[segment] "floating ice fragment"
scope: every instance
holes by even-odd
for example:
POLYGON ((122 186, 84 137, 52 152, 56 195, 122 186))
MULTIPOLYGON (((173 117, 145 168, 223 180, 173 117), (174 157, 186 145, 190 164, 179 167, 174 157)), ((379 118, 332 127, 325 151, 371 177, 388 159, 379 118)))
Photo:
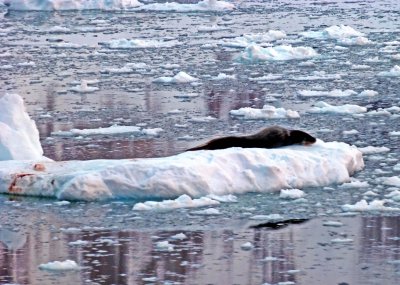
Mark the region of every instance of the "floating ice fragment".
POLYGON ((317 96, 337 97, 346 97, 357 94, 355 91, 351 90, 344 90, 344 91, 337 89, 335 89, 331 91, 310 90, 302 90, 298 91, 299 94, 306 97, 317 96))
POLYGON ((280 260, 276 257, 271 256, 267 256, 261 261, 266 262, 277 261, 280 260))
POLYGON ((241 248, 243 250, 250 250, 254 248, 254 246, 251 242, 247 242, 243 244, 242 243, 241 248))
POLYGON ((338 188, 343 189, 361 188, 365 188, 370 186, 368 182, 364 181, 364 182, 357 180, 353 180, 353 181, 339 185, 338 188))
POLYGON ((280 193, 280 198, 285 199, 297 199, 301 198, 305 196, 305 194, 302 190, 296 189, 282 189, 280 193))
POLYGON ((354 240, 349 238, 334 238, 336 239, 332 239, 331 242, 334 243, 350 243, 354 242, 354 240))
POLYGON ((400 75, 400 67, 399 65, 395 65, 390 71, 383 71, 379 73, 378 72, 378 76, 389 77, 399 77, 400 75))
POLYGON ((182 208, 187 208, 200 207, 212 205, 217 205, 221 202, 206 197, 202 197, 197 199, 193 199, 185 194, 180 196, 174 200, 165 200, 160 202, 150 201, 134 204, 133 210, 141 211, 146 210, 168 210, 182 208))
POLYGON ((382 178, 382 183, 385 185, 393 186, 398 187, 400 187, 400 176, 391 176, 393 177, 388 177, 382 178))
POLYGON ((210 194, 205 197, 207 197, 214 200, 224 203, 234 203, 238 202, 237 200, 237 196, 231 194, 219 196, 220 195, 210 194))
POLYGON ((322 101, 318 101, 310 110, 307 111, 310 113, 318 113, 339 114, 352 114, 363 113, 367 112, 367 108, 356 105, 348 104, 343 105, 339 106, 334 106, 322 101))
POLYGON ((365 90, 361 92, 357 95, 360 96, 370 97, 378 95, 378 92, 373 90, 365 90))
POLYGON ((56 261, 43 264, 41 264, 39 265, 39 269, 43 270, 54 271, 62 271, 79 270, 80 268, 78 264, 75 261, 66 259, 68 260, 62 261, 56 261))
POLYGON ((182 71, 179 72, 179 73, 172 77, 160 77, 153 80, 153 82, 158 83, 188 83, 197 81, 198 79, 182 71))
POLYGON ((206 123, 211 122, 217 120, 215 117, 207 116, 205 117, 191 117, 193 118, 189 119, 189 122, 196 123, 206 123))
POLYGON ((224 40, 219 43, 223 46, 225 46, 237 48, 245 48, 250 45, 254 43, 257 43, 261 45, 277 40, 282 39, 286 37, 286 35, 284 32, 277 30, 271 30, 266 33, 250 34, 246 34, 242 36, 234 38, 235 39, 224 40))
POLYGON ((283 216, 279 214, 271 214, 267 215, 256 215, 249 218, 249 219, 254 220, 283 220, 283 216))
POLYGON ((388 152, 390 151, 390 149, 386 147, 380 147, 368 146, 366 147, 358 148, 362 153, 367 155, 368 154, 374 154, 388 152))
POLYGON ((229 113, 234 116, 239 116, 246 120, 263 119, 270 119, 293 118, 300 118, 299 112, 291 110, 287 110, 283 108, 275 108, 274 106, 270 105, 264 105, 262 109, 256 109, 249 107, 239 108, 241 109, 235 110, 231 110, 229 113))
POLYGON ((75 246, 81 246, 88 245, 89 243, 88 241, 80 240, 75 240, 77 241, 69 242, 68 245, 75 246))
POLYGON ((339 227, 343 226, 343 223, 336 221, 327 221, 323 223, 323 226, 334 227, 339 227))
POLYGON ((97 87, 90 86, 87 84, 91 84, 93 82, 86 80, 82 80, 80 84, 76 86, 71 87, 70 90, 74 92, 81 93, 91 93, 96 91, 100 89, 97 87))
POLYGON ((130 39, 120 38, 122 39, 111 40, 107 42, 103 43, 106 44, 109 48, 116 49, 132 49, 155 48, 174 47, 179 45, 181 44, 177 41, 170 40, 168 41, 163 40, 161 41, 156 40, 140 39, 130 39))
POLYGON ((358 131, 354 129, 347 131, 343 131, 343 133, 342 131, 343 135, 354 135, 359 134, 359 131, 358 131))
POLYGON ((174 235, 170 237, 171 239, 178 240, 182 240, 187 239, 187 237, 184 233, 180 233, 175 235, 174 235))
POLYGON ((366 37, 358 36, 359 37, 347 38, 339 39, 338 42, 339 43, 343 45, 351 46, 354 45, 360 46, 365 45, 369 45, 374 43, 366 37))
POLYGON ((219 73, 218 76, 212 78, 212 80, 216 81, 225 80, 232 80, 236 79, 236 76, 234 75, 228 75, 224 73, 219 73))
POLYGON ((245 62, 273 61, 297 60, 304 59, 312 58, 318 56, 318 54, 313 48, 309 47, 293 47, 288 45, 284 45, 273 47, 264 48, 256 44, 252 44, 247 46, 244 51, 240 54, 239 59, 245 62))
POLYGON ((364 34, 360 32, 349 26, 343 25, 335 25, 324 29, 320 31, 309 31, 301 33, 304 37, 320 39, 340 39, 356 37, 362 37, 364 34))
POLYGON ((174 250, 174 246, 167 241, 159 241, 161 242, 157 242, 156 245, 157 250, 162 251, 172 251, 174 250))
POLYGON ((346 211, 350 212, 355 211, 400 211, 400 208, 387 207, 383 205, 387 202, 383 200, 374 200, 369 203, 365 200, 361 200, 353 205, 349 204, 346 204, 342 206, 343 211, 346 211))

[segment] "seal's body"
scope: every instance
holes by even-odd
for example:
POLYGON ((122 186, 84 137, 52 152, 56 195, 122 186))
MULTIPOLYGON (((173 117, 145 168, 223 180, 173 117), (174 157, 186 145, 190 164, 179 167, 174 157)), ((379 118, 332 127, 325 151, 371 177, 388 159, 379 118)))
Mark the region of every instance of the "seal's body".
POLYGON ((241 136, 228 136, 214 139, 202 145, 188 149, 188 151, 203 150, 210 150, 223 149, 232 147, 253 148, 274 148, 297 144, 309 145, 316 142, 316 138, 300 130, 290 130, 277 126, 271 126, 273 127, 268 127, 253 135, 241 136))

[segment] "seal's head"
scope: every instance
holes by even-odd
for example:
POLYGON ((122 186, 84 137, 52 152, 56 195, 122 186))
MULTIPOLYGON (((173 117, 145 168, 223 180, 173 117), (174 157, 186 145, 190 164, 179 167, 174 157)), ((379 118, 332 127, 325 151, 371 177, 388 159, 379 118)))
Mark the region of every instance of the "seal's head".
POLYGON ((295 144, 310 145, 316 142, 316 138, 305 132, 298 130, 291 130, 290 133, 290 139, 294 145, 295 144))

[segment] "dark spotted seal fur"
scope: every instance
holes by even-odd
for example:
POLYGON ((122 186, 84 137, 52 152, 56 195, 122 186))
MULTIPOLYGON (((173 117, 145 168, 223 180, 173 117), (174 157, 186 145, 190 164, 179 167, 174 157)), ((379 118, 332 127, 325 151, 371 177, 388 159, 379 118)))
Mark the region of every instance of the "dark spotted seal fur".
POLYGON ((188 149, 188 151, 203 150, 210 150, 223 149, 232 147, 253 148, 274 148, 297 144, 309 145, 316 142, 317 139, 307 133, 299 130, 290 130, 277 126, 272 126, 264 129, 255 134, 244 136, 230 136, 213 139, 202 145, 188 149))

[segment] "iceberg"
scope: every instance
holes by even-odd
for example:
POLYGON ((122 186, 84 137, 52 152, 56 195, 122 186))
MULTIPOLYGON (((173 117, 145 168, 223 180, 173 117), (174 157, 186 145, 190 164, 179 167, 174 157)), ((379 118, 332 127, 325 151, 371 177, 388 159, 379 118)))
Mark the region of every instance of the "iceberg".
POLYGON ((48 159, 43 156, 43 150, 41 144, 40 145, 39 133, 35 123, 29 116, 25 108, 23 100, 18 94, 6 94, 0 97, 0 161, 7 160, 24 160, 37 159, 35 160, 48 159))

